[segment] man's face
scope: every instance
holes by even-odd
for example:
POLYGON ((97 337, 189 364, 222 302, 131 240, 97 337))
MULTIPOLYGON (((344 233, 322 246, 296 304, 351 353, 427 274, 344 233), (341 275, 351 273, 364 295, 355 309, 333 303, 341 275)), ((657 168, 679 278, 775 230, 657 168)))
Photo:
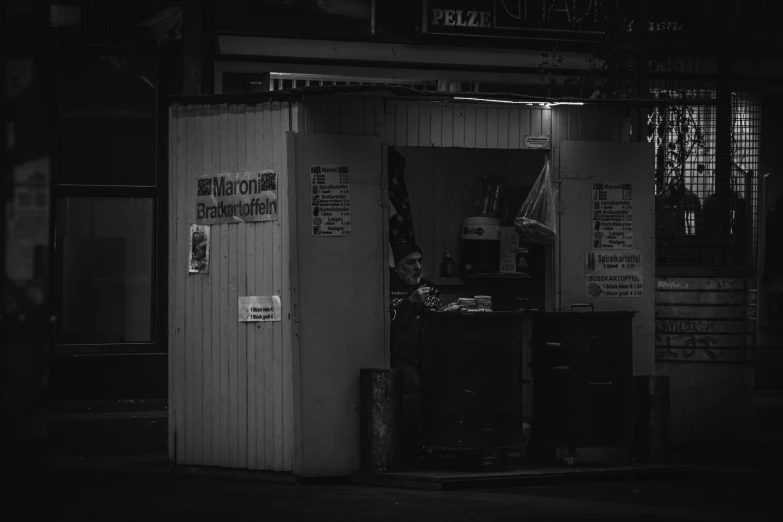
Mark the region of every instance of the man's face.
POLYGON ((402 281, 411 286, 419 284, 421 279, 422 271, 421 261, 422 257, 420 253, 414 252, 401 260, 397 263, 395 268, 397 273, 402 281))

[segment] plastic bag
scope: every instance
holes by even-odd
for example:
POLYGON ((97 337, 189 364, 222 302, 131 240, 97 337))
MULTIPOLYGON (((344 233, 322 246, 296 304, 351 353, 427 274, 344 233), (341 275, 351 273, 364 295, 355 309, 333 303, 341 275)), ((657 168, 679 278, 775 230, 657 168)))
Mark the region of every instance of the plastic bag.
POLYGON ((556 235, 556 222, 557 218, 556 201, 556 195, 551 182, 549 159, 547 160, 532 189, 520 208, 514 221, 514 225, 521 242, 548 244, 553 243, 556 235))

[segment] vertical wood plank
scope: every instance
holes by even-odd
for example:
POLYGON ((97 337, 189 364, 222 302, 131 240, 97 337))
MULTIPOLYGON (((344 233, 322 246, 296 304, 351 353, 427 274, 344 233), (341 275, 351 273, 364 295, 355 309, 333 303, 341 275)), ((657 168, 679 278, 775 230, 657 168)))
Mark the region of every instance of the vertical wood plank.
POLYGON ((464 142, 463 146, 467 148, 475 148, 477 143, 476 138, 477 132, 481 133, 481 129, 477 129, 477 108, 474 106, 466 106, 464 109, 465 114, 464 125, 464 142))
POLYGON ((178 250, 177 209, 177 187, 176 183, 178 170, 179 110, 179 106, 174 106, 169 109, 169 160, 168 197, 169 201, 168 230, 170 245, 173 250, 168 257, 168 333, 168 380, 167 384, 168 396, 168 455, 170 460, 176 462, 176 435, 178 427, 176 421, 176 413, 179 409, 176 391, 177 373, 175 369, 176 327, 176 318, 177 276, 176 263, 178 250))
POLYGON ((394 103, 384 102, 385 106, 383 110, 383 116, 385 123, 385 134, 387 146, 393 146, 397 144, 396 126, 398 115, 397 113, 398 105, 394 103))
MULTIPOLYGON (((274 371, 273 364, 274 342, 273 327, 274 323, 260 323, 263 331, 263 337, 262 344, 264 356, 264 382, 263 399, 265 403, 264 410, 264 433, 264 470, 274 470, 274 371)), ((264 264, 264 282, 262 295, 269 296, 274 295, 274 278, 273 261, 274 255, 273 230, 274 222, 263 222, 264 264)), ((263 141, 263 163, 265 169, 274 169, 272 132, 273 126, 273 107, 271 103, 265 103, 265 114, 263 141)), ((319 133, 323 128, 323 123, 326 123, 326 132, 333 131, 332 122, 339 121, 331 117, 330 111, 326 108, 327 120, 322 122, 319 111, 319 133)))
POLYGON ((508 119, 509 117, 508 126, 508 147, 512 149, 517 149, 521 147, 520 140, 520 109, 514 108, 509 111, 508 119))
MULTIPOLYGON (((291 471, 293 467, 293 446, 294 436, 293 413, 294 408, 293 385, 293 360, 290 317, 291 309, 291 289, 289 269, 290 265, 289 237, 291 232, 289 218, 288 185, 289 181, 287 135, 290 124, 288 110, 288 104, 282 104, 280 125, 277 144, 279 181, 278 187, 279 215, 278 220, 280 224, 281 266, 280 271, 282 309, 281 334, 282 366, 282 408, 283 412, 282 425, 282 471, 291 471)), ((364 127, 364 115, 359 123, 365 133, 374 133, 374 126, 364 127)), ((362 100, 361 108, 363 115, 366 100, 362 100)))
POLYGON ((450 105, 444 105, 442 108, 442 147, 450 147, 454 146, 454 107, 450 105))
MULTIPOLYGON (((256 399, 255 394, 256 364, 255 353, 256 341, 254 324, 249 324, 246 329, 246 369, 245 374, 246 390, 246 456, 245 461, 248 469, 257 469, 256 430, 256 399)), ((246 258, 246 295, 254 296, 259 295, 256 291, 255 279, 256 267, 255 230, 258 223, 249 223, 245 228, 246 258)), ((246 123, 246 168, 250 171, 257 171, 256 164, 256 117, 259 109, 257 105, 248 111, 246 123)))
MULTIPOLYGON (((343 117, 341 113, 344 113, 345 101, 331 97, 324 99, 327 106, 327 112, 329 120, 328 124, 329 134, 339 134, 341 131, 341 127, 343 124, 343 117)), ((347 122, 351 121, 348 118, 347 122)))
MULTIPOLYGON (((211 368, 212 390, 211 396, 212 408, 212 438, 211 465, 216 466, 221 464, 221 442, 222 427, 221 388, 222 379, 220 362, 221 358, 221 317, 220 313, 222 304, 221 295, 221 273, 223 250, 221 239, 220 225, 211 225, 210 230, 211 251, 210 256, 210 274, 211 286, 213 290, 212 297, 211 323, 214 327, 211 332, 211 368)), ((211 121, 212 125, 212 149, 211 158, 212 162, 211 173, 216 174, 221 173, 220 150, 220 110, 212 109, 211 121)))
POLYGON ((542 134, 547 135, 551 135, 552 117, 552 109, 544 109, 540 111, 542 120, 541 124, 542 134))
MULTIPOLYGON (((252 328, 254 340, 251 352, 254 365, 253 372, 254 381, 252 385, 253 395, 250 400, 255 404, 250 406, 255 416, 254 430, 248 433, 252 435, 249 442, 255 449, 255 461, 252 465, 254 469, 266 469, 265 436, 265 368, 264 354, 265 340, 261 330, 262 324, 253 324, 252 328)), ((264 251, 264 228, 268 225, 262 221, 254 224, 251 232, 255 249, 254 277, 255 295, 266 295, 263 285, 265 264, 264 251)), ((255 124, 254 157, 254 167, 258 170, 265 170, 265 139, 264 130, 266 126, 265 122, 268 117, 267 105, 259 104, 256 108, 255 124)), ((308 125, 308 132, 317 132, 317 127, 308 125)), ((309 104, 306 111, 311 114, 317 113, 309 104)))
POLYGON ((532 116, 533 110, 525 108, 526 109, 521 109, 520 116, 520 138, 519 147, 523 149, 528 147, 525 146, 525 138, 531 134, 532 116))
MULTIPOLYGON (((196 428, 194 424, 194 395, 195 391, 193 379, 195 374, 193 349, 195 342, 195 333, 191 325, 195 324, 193 300, 193 278, 186 272, 186 264, 179 267, 186 275, 184 279, 185 293, 185 299, 183 306, 185 313, 184 329, 185 333, 185 365, 180 370, 184 372, 185 386, 185 431, 183 440, 185 447, 185 462, 190 464, 194 463, 194 440, 196 428)), ((187 110, 187 171, 180 189, 184 191, 184 197, 186 201, 190 193, 190 181, 196 170, 195 154, 196 146, 196 133, 197 107, 190 105, 187 110)), ((192 205, 186 204, 184 219, 188 230, 193 217, 192 205)), ((187 229, 187 233, 186 238, 190 235, 187 229)))
MULTIPOLYGON (((228 225, 229 241, 228 257, 229 265, 229 280, 228 323, 222 326, 228 329, 229 334, 228 345, 229 371, 229 412, 230 416, 229 429, 229 466, 233 468, 237 466, 238 458, 238 326, 237 320, 238 306, 238 241, 237 224, 228 225)), ((229 172, 238 172, 238 147, 237 116, 239 108, 232 104, 229 113, 229 141, 228 145, 229 157, 229 172)))
POLYGON ((590 119, 592 115, 592 106, 587 106, 585 107, 576 107, 576 109, 580 115, 579 120, 579 132, 581 140, 592 140, 591 133, 591 128, 590 119))
POLYGON ((383 100, 372 100, 376 128, 375 134, 376 136, 383 137, 387 136, 388 119, 386 113, 386 102, 383 100))
POLYGON ((424 147, 428 147, 432 146, 431 133, 431 127, 430 122, 431 120, 430 105, 423 103, 416 105, 419 115, 418 146, 424 147))
MULTIPOLYGON (((236 323, 237 330, 237 467, 247 468, 247 337, 248 323, 240 324, 238 320, 238 301, 235 308, 237 315, 236 323)), ((246 231, 249 225, 245 223, 234 225, 237 229, 237 296, 253 295, 247 293, 247 268, 246 231)), ((247 113, 252 110, 251 106, 243 105, 237 115, 237 170, 242 173, 249 170, 247 164, 247 113)))
MULTIPOLYGON (((353 122, 351 98, 349 97, 342 96, 340 97, 336 97, 333 101, 333 105, 335 105, 338 112, 339 124, 339 133, 348 135, 355 134, 354 130, 352 126, 353 122)), ((275 116, 275 121, 279 124, 279 117, 275 116)))
POLYGON ((416 104, 406 104, 408 112, 407 123, 407 137, 406 141, 401 143, 410 146, 418 146, 419 124, 419 113, 420 105, 416 104))
MULTIPOLYGON (((211 332, 212 328, 211 317, 212 290, 211 277, 212 268, 210 267, 210 273, 200 276, 202 280, 202 296, 201 301, 202 313, 200 326, 201 330, 202 344, 201 354, 202 360, 202 376, 200 393, 202 398, 202 463, 209 466, 212 461, 212 372, 211 363, 212 353, 211 332)), ((202 126, 202 167, 201 176, 211 175, 212 161, 212 121, 211 114, 213 109, 205 108, 201 116, 202 126)), ((213 253, 209 244, 209 250, 210 262, 213 253)))
POLYGON ((396 103, 396 124, 394 144, 399 147, 407 145, 408 125, 408 104, 396 103))
POLYGON ((509 148, 509 141, 510 132, 509 125, 510 111, 509 109, 501 108, 498 113, 497 138, 497 148, 505 149, 509 148))
MULTIPOLYGON (((221 326, 220 353, 220 365, 221 387, 220 399, 221 415, 220 446, 220 465, 228 467, 230 463, 230 383, 229 354, 231 339, 228 324, 230 320, 229 263, 230 258, 229 225, 220 223, 220 241, 222 248, 220 262, 221 266, 220 297, 220 322, 221 326)), ((230 135, 228 107, 224 106, 220 110, 220 171, 224 173, 230 171, 229 147, 230 135)))
MULTIPOLYGON (((361 135, 365 134, 367 132, 364 128, 364 99, 359 97, 350 97, 350 115, 351 119, 350 128, 350 134, 361 135)), ((281 133, 283 130, 281 127, 281 133)))
MULTIPOLYGON (((187 328, 185 317, 186 296, 185 291, 185 280, 182 276, 187 262, 187 248, 185 240, 177 241, 175 274, 176 273, 175 323, 176 339, 173 349, 175 356, 176 401, 177 406, 176 417, 176 450, 178 462, 186 462, 186 440, 187 436, 186 415, 187 399, 186 395, 185 332, 187 328)), ((178 123, 177 153, 178 157, 175 189, 177 193, 177 228, 175 238, 187 238, 187 201, 186 184, 188 161, 187 136, 188 110, 183 108, 178 123)))
MULTIPOLYGON (((274 344, 274 428, 275 450, 274 469, 279 471, 283 469, 283 455, 284 451, 283 434, 283 366, 282 341, 282 322, 274 322, 273 326, 274 344)), ((274 295, 282 296, 282 228, 280 218, 273 222, 273 240, 274 256, 273 260, 274 274, 274 295)), ((276 101, 273 105, 273 142, 274 168, 279 173, 282 162, 282 145, 280 137, 281 119, 281 106, 276 101)), ((350 106, 346 97, 343 106, 343 112, 350 113, 350 106)), ((350 127, 350 116, 347 123, 350 127)))
POLYGON ((429 133, 431 146, 438 147, 442 147, 442 128, 443 124, 442 122, 443 104, 435 104, 430 107, 430 128, 429 133))
MULTIPOLYGON (((563 127, 563 116, 564 112, 561 107, 557 107, 552 109, 552 134, 551 141, 553 150, 559 147, 559 144, 562 138, 561 137, 562 133, 561 130, 563 127)), ((553 167, 555 167, 555 161, 553 158, 553 167)), ((555 169, 551 172, 557 172, 555 169)))
MULTIPOLYGON (((487 126, 486 147, 492 149, 499 148, 499 139, 500 131, 499 129, 500 121, 499 109, 495 107, 487 108, 487 126)), ((505 113, 505 110, 501 111, 505 113)))
MULTIPOLYGON (((194 418, 193 423, 194 431, 192 439, 194 447, 193 454, 194 464, 203 465, 203 395, 202 391, 203 375, 203 335, 199 326, 203 324, 203 283, 205 276, 201 274, 197 274, 192 277, 193 291, 193 323, 188 323, 188 329, 194 331, 193 356, 194 360, 193 391, 193 406, 194 418)), ((199 107, 196 115, 194 147, 190 153, 194 158, 194 168, 189 178, 188 189, 188 194, 191 199, 196 192, 197 182, 203 171, 203 155, 202 151, 205 108, 199 107)), ((189 203, 190 222, 195 224, 196 218, 195 205, 189 203)))
POLYGON ((465 132, 466 114, 465 116, 466 107, 461 105, 454 107, 453 122, 453 146, 460 148, 465 146, 465 132))
POLYGON ((480 106, 475 108, 475 112, 476 116, 475 121, 475 148, 487 148, 488 128, 488 111, 487 107, 480 106))
POLYGON ((380 134, 377 125, 377 111, 374 100, 370 98, 361 98, 362 105, 361 109, 362 115, 362 123, 363 135, 382 136, 385 134, 380 134))
POLYGON ((568 131, 567 140, 579 140, 583 138, 580 135, 580 113, 578 107, 568 107, 568 131))
POLYGON ((317 133, 318 128, 317 119, 318 112, 316 108, 314 108, 312 104, 307 103, 302 105, 302 114, 304 114, 304 118, 305 126, 303 130, 306 133, 317 133))

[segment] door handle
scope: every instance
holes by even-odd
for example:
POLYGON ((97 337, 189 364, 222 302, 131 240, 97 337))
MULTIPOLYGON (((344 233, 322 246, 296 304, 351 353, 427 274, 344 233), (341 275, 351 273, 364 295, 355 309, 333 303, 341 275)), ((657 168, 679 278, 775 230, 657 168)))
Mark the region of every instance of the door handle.
POLYGON ((556 342, 546 342, 545 345, 548 348, 558 348, 562 347, 562 343, 556 342))
POLYGON ((608 381, 604 382, 591 382, 588 384, 597 386, 602 385, 612 385, 612 383, 611 381, 608 381))
POLYGON ((557 371, 569 371, 571 370, 570 366, 554 366, 553 365, 552 370, 557 371))

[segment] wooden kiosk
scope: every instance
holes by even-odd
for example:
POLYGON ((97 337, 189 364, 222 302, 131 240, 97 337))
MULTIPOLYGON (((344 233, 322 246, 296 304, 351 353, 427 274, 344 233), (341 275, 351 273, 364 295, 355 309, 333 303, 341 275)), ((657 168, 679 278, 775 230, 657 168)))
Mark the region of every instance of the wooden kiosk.
MULTIPOLYGON (((272 92, 238 97, 213 96, 177 98, 170 107, 169 230, 169 443, 171 461, 180 464, 276 471, 307 477, 348 475, 359 468, 359 368, 389 368, 387 147, 394 146, 428 158, 415 165, 412 200, 415 221, 428 227, 416 237, 428 256, 425 276, 433 276, 445 249, 458 250, 459 212, 454 203, 463 187, 455 182, 478 174, 462 171, 454 158, 473 153, 480 163, 496 157, 509 172, 520 172, 529 154, 527 136, 548 136, 561 207, 558 240, 547 256, 546 309, 565 309, 575 302, 593 301, 597 310, 634 310, 634 374, 654 375, 654 248, 653 155, 651 143, 630 143, 628 108, 568 105, 509 96, 479 99, 470 94, 423 93, 406 89, 339 87, 272 92), (633 183, 633 248, 643 256, 644 289, 642 297, 609 299, 587 296, 586 253, 594 248, 591 215, 592 182, 633 183), (339 214, 315 215, 314 182, 349 195, 349 204, 339 214), (222 197, 234 196, 239 206, 229 210, 206 209, 222 182, 222 197), (189 258, 200 255, 192 237, 202 244, 208 233, 208 261, 194 265, 189 258), (236 195, 265 193, 245 201, 236 195)), ((541 165, 526 174, 534 179, 541 165)))

